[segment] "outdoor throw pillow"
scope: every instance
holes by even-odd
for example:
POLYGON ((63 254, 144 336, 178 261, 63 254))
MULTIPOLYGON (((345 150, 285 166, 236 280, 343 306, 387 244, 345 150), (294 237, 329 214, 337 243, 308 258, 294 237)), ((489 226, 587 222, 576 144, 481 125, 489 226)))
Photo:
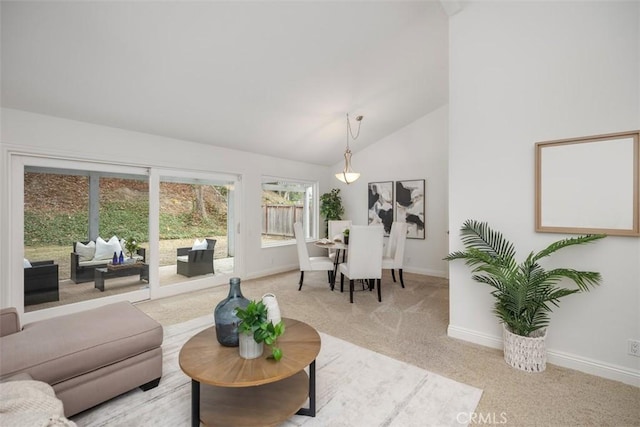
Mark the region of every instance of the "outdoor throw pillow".
POLYGON ((196 239, 192 247, 192 250, 206 250, 208 246, 207 240, 205 239, 204 238, 201 242, 199 239, 196 239))
POLYGON ((96 243, 96 249, 94 257, 94 260, 109 260, 113 259, 114 251, 118 256, 122 250, 118 238, 114 235, 108 242, 100 237, 97 238, 96 243))
POLYGON ((96 242, 92 241, 85 245, 81 242, 76 242, 75 248, 76 248, 75 252, 79 255, 79 261, 89 261, 93 259, 95 255, 96 249, 96 242))
POLYGON ((23 263, 23 267, 26 268, 31 268, 32 266, 30 262, 25 258, 23 263))

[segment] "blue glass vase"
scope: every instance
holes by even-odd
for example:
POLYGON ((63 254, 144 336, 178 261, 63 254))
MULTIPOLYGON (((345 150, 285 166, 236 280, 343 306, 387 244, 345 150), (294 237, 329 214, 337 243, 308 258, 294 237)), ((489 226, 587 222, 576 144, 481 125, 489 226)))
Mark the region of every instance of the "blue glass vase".
POLYGON ((236 347, 239 345, 238 330, 239 319, 234 312, 236 307, 246 308, 250 301, 242 295, 240 287, 240 278, 235 277, 230 279, 230 288, 228 296, 217 305, 214 311, 214 318, 216 329, 217 340, 221 345, 229 347, 236 347))

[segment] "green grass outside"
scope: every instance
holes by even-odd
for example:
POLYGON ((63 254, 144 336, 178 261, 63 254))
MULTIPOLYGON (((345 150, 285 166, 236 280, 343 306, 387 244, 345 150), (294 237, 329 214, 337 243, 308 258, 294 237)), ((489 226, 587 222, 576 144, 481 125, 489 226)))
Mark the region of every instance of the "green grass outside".
MULTIPOLYGON (((26 247, 32 247, 58 245, 67 247, 75 241, 83 241, 88 239, 88 212, 79 212, 71 214, 52 214, 48 212, 32 211, 25 212, 24 242, 26 247)), ((149 238, 148 225, 148 202, 139 202, 114 201, 101 205, 99 230, 101 237, 107 239, 114 235, 125 239, 132 238, 140 242, 148 242, 149 238)), ((197 236, 205 236, 226 235, 226 223, 220 224, 211 217, 207 219, 200 219, 189 213, 173 215, 160 213, 160 240, 188 239, 197 236)))

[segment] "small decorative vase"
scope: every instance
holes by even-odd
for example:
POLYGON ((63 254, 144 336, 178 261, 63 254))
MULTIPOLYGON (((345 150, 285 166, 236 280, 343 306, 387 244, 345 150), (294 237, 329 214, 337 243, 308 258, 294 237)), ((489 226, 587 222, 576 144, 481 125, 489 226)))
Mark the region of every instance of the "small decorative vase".
POLYGON ((241 358, 248 359, 253 359, 257 358, 261 356, 263 352, 263 343, 257 343, 254 339, 253 335, 248 334, 244 333, 239 333, 239 353, 241 358))
POLYGON ((349 244, 349 236, 347 235, 345 236, 344 237, 344 244, 347 245, 349 244))
POLYGON ((267 293, 262 296, 262 303, 266 306, 267 310, 267 321, 271 321, 275 325, 281 321, 281 315, 280 311, 276 297, 273 293, 267 293))
POLYGON ((217 340, 221 345, 229 347, 235 347, 239 346, 238 327, 239 320, 235 313, 236 307, 246 308, 250 301, 242 295, 240 287, 240 278, 236 277, 230 279, 230 287, 228 296, 217 305, 214 311, 214 318, 216 329, 217 340))

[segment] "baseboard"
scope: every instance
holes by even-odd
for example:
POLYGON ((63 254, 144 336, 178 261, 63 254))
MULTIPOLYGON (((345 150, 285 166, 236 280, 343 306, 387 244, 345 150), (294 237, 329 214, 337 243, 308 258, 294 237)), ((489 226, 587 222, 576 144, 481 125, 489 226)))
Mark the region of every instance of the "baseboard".
POLYGON ((299 266, 298 263, 286 266, 280 266, 273 268, 257 271, 246 274, 246 279, 253 279, 260 278, 271 275, 276 274, 287 272, 294 270, 299 270, 299 266))
MULTIPOLYGON (((299 264, 293 264, 286 266, 279 266, 275 268, 267 269, 253 272, 246 275, 246 279, 254 279, 276 274, 287 272, 294 270, 299 270, 299 264)), ((409 267, 403 269, 404 272, 424 275, 444 278, 448 278, 447 271, 409 267)))
POLYGON ((408 273, 412 273, 424 275, 444 278, 448 278, 448 271, 436 270, 432 269, 428 269, 413 267, 403 267, 403 271, 408 273))
MULTIPOLYGON (((547 349, 547 361, 552 364, 613 380, 622 382, 636 387, 640 387, 640 371, 614 365, 551 349, 547 349)), ((449 337, 458 339, 493 348, 503 349, 503 342, 501 337, 482 333, 464 328, 449 325, 447 333, 449 337)))

